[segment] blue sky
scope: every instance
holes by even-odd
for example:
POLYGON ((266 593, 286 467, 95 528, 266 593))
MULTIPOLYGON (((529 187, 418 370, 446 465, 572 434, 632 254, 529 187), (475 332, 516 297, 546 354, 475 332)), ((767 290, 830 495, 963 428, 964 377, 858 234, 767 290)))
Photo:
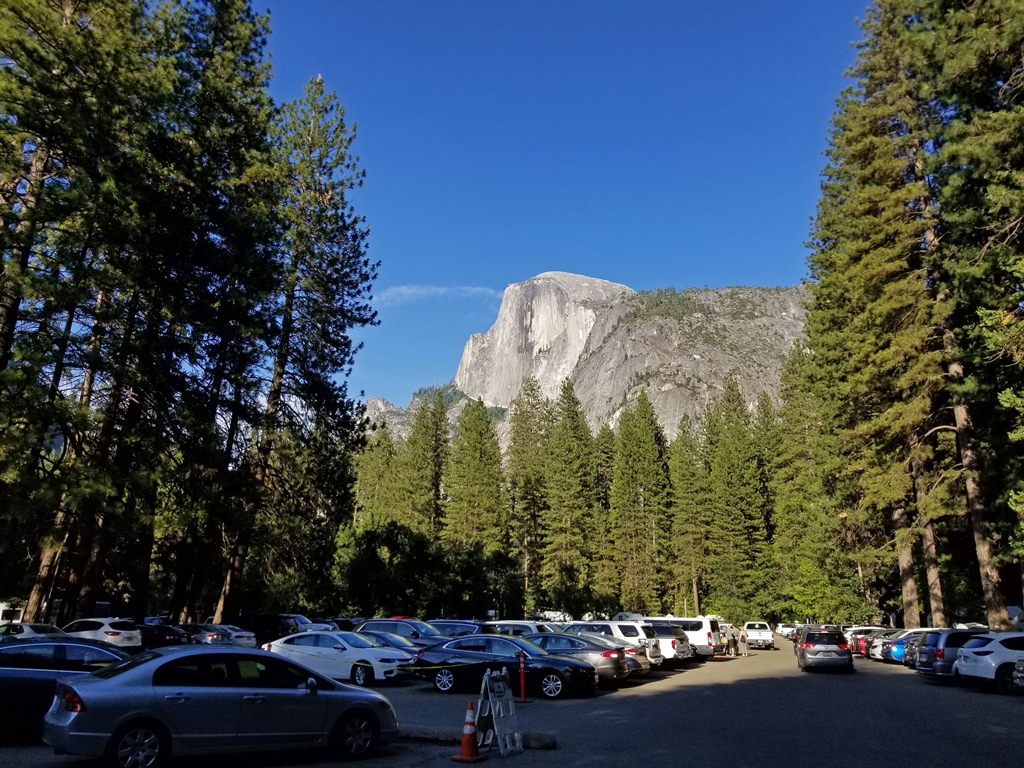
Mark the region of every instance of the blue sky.
POLYGON ((280 102, 300 97, 304 83, 320 73, 358 127, 354 149, 368 178, 351 199, 370 227, 370 255, 382 263, 374 292, 381 325, 355 334, 363 344, 348 383, 351 395, 381 396, 403 407, 417 387, 450 381, 469 335, 486 331, 495 319, 505 286, 556 269, 623 283, 634 289, 796 285, 806 275, 806 243, 817 200, 829 121, 854 55, 867 0, 662 0, 657 2, 444 0, 256 0, 271 13, 272 95, 280 102))

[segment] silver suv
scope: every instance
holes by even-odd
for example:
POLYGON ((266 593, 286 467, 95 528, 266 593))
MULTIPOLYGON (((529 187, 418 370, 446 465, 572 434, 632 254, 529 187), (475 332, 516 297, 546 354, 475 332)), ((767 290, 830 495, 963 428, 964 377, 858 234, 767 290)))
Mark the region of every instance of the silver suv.
POLYGON ((610 621, 572 622, 565 628, 565 632, 572 633, 588 632, 607 635, 630 645, 645 648, 647 655, 652 667, 659 667, 664 660, 658 639, 653 628, 649 623, 637 621, 610 621))
POLYGON ((928 631, 922 636, 918 645, 916 667, 917 673, 930 678, 952 678, 955 674, 954 665, 961 647, 974 636, 987 633, 986 629, 965 628, 928 631))

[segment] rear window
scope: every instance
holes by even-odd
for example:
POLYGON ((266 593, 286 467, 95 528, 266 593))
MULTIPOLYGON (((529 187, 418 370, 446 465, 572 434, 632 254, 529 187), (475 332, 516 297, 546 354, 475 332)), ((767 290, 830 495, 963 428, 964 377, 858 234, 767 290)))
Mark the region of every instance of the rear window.
MULTIPOLYGON (((958 648, 963 646, 970 639, 977 636, 977 633, 957 632, 949 634, 945 642, 945 648, 958 648)), ((936 639, 939 637, 936 633, 936 639)))
POLYGON ((993 637, 982 636, 974 637, 967 641, 962 647, 969 650, 973 649, 985 647, 993 641, 993 637))
POLYGON ((805 636, 805 642, 817 644, 837 645, 845 642, 845 638, 840 633, 826 632, 807 632, 805 636))
POLYGON ((118 631, 135 631, 136 627, 133 623, 126 621, 116 621, 110 623, 110 629, 118 631))
POLYGON ((623 624, 625 625, 619 625, 623 636, 626 637, 638 637, 640 633, 639 628, 635 625, 623 624))
MULTIPOLYGON (((712 632, 720 632, 720 626, 717 620, 710 620, 710 628, 712 632)), ((697 628, 700 629, 700 627, 697 628)))
POLYGON ((746 625, 748 630, 761 630, 765 631, 769 630, 768 624, 762 623, 750 623, 746 625))
POLYGON ((111 678, 160 657, 160 655, 152 651, 146 651, 139 654, 97 670, 92 673, 94 676, 102 678, 111 678))
POLYGON ((655 638, 656 634, 651 626, 642 626, 641 629, 646 638, 655 638))

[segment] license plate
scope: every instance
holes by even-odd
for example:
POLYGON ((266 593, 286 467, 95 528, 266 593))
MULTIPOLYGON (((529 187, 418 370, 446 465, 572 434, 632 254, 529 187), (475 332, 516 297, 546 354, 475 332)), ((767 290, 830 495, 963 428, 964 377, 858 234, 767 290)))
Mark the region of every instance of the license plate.
POLYGON ((834 656, 833 652, 829 651, 825 651, 818 654, 821 656, 826 658, 830 658, 834 656))

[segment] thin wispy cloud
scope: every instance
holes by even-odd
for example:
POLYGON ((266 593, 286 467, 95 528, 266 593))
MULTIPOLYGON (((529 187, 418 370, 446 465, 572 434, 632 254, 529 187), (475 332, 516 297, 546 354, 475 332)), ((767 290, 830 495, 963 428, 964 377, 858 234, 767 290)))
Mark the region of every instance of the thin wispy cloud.
POLYGON ((377 306, 397 306, 422 301, 445 301, 454 299, 459 300, 489 300, 500 301, 503 292, 488 287, 474 286, 450 286, 452 287, 412 284, 387 287, 377 297, 377 306))

